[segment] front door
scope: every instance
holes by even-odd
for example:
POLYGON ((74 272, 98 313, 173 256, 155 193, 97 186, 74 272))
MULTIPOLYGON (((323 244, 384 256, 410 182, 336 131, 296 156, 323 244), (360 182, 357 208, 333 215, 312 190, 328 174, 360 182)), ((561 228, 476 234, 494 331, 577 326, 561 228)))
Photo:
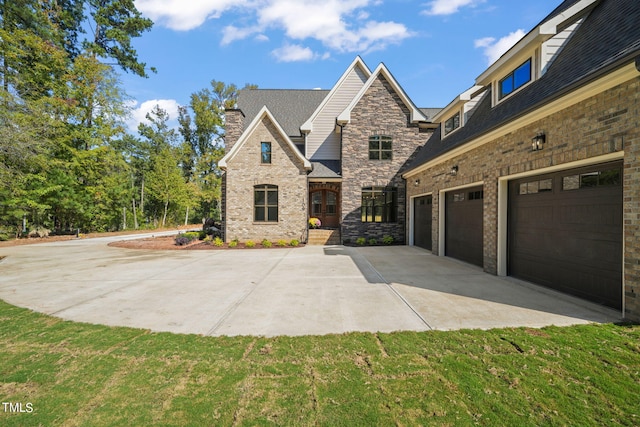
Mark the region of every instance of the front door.
POLYGON ((322 227, 334 228, 339 226, 338 211, 338 192, 327 189, 320 189, 314 190, 310 193, 310 216, 317 218, 321 221, 322 227))

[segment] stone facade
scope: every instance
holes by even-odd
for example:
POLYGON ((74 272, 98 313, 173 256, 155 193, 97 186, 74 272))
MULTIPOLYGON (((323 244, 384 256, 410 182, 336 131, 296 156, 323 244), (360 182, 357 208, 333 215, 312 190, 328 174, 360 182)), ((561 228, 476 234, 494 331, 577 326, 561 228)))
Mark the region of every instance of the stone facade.
MULTIPOLYGON (((274 241, 281 239, 307 241, 307 172, 303 163, 267 116, 264 117, 239 150, 228 162, 227 170, 224 175, 225 209, 223 219, 225 224, 224 237, 226 242, 235 239, 260 241, 265 238, 274 241), (254 186, 263 184, 276 185, 278 189, 278 222, 254 222, 254 186), (261 164, 261 142, 271 142, 272 153, 271 164, 261 164)), ((227 126, 227 137, 231 134, 227 126)), ((234 146, 233 140, 230 145, 234 146)))
POLYGON ((417 124, 411 124, 409 111, 387 80, 380 74, 351 112, 351 121, 342 130, 342 237, 343 241, 353 242, 360 237, 381 239, 385 235, 391 235, 396 243, 405 243, 406 204, 405 183, 401 176, 406 167, 417 151, 429 137, 431 133, 421 133, 417 124), (397 221, 392 223, 371 223, 361 222, 361 206, 362 188, 371 186, 389 186, 397 188, 397 221), (369 137, 376 134, 392 136, 392 160, 369 160, 369 137))
POLYGON ((478 147, 459 156, 446 160, 409 178, 413 182, 418 178, 421 184, 408 186, 408 198, 429 193, 433 194, 432 225, 433 253, 439 254, 439 193, 447 189, 479 182, 484 182, 484 271, 493 274, 498 274, 498 196, 499 178, 536 170, 567 164, 569 169, 574 164, 600 158, 606 159, 618 152, 624 162, 623 198, 624 202, 624 298, 625 316, 632 320, 640 320, 640 216, 638 212, 640 204, 640 128, 638 122, 640 115, 640 78, 636 78, 617 86, 478 147), (532 152, 531 147, 531 137, 541 130, 547 135, 543 151, 532 152), (455 165, 459 166, 456 177, 447 173, 455 165))

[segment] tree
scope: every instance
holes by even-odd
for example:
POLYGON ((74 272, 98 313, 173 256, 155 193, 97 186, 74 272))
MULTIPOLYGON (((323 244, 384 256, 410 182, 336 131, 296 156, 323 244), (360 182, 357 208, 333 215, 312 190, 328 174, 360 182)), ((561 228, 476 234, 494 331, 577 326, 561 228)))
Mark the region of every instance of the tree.
POLYGON ((162 204, 163 214, 161 224, 164 228, 166 221, 170 206, 173 203, 172 207, 187 206, 189 197, 187 187, 178 164, 178 156, 174 147, 163 147, 155 158, 153 169, 148 174, 148 187, 150 195, 162 204))

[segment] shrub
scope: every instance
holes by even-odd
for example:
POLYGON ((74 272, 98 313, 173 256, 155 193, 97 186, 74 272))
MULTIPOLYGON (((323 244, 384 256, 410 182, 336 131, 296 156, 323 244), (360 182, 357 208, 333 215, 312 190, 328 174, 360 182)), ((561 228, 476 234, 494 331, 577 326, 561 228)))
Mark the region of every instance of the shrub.
POLYGON ((345 244, 349 244, 351 243, 351 239, 349 238, 345 238, 344 240, 343 238, 343 243, 345 244))
POLYGON ((366 241, 367 240, 363 237, 360 237, 356 239, 356 244, 361 246, 364 245, 365 245, 366 241))
POLYGON ((174 239, 176 245, 181 246, 189 244, 189 243, 193 240, 189 238, 184 236, 185 235, 180 235, 174 239))
POLYGON ((321 226, 321 221, 317 218, 313 217, 309 219, 309 227, 313 229, 320 228, 321 226))
POLYGON ((202 230, 198 232, 198 239, 201 240, 205 240, 207 237, 207 233, 204 231, 202 230))
POLYGON ((245 247, 250 248, 256 247, 255 246, 255 242, 252 240, 247 240, 245 243, 245 247))
POLYGON ((272 247, 272 242, 266 239, 264 239, 261 241, 261 245, 266 248, 268 248, 272 247))
POLYGON ((296 239, 292 239, 289 244, 289 245, 293 247, 297 247, 299 245, 299 241, 296 239))
POLYGON ((377 239, 373 238, 371 238, 368 240, 368 244, 373 246, 376 245, 377 245, 377 239))
POLYGON ((200 232, 194 231, 192 232, 186 232, 180 235, 180 237, 184 237, 192 241, 200 238, 200 232))
POLYGON ((286 241, 281 239, 282 240, 278 240, 276 244, 278 244, 276 245, 280 247, 284 247, 288 244, 287 243, 286 241))
POLYGON ((52 231, 44 227, 38 226, 36 227, 31 229, 28 233, 28 237, 33 238, 37 237, 42 238, 49 237, 50 232, 52 231))
POLYGON ((382 242, 386 245, 390 245, 394 242, 394 238, 393 237, 389 235, 385 235, 384 237, 383 235, 382 242))
POLYGON ((228 246, 231 248, 233 248, 237 247, 238 243, 239 243, 238 239, 234 239, 232 240, 231 240, 228 246))
POLYGON ((213 240, 213 245, 217 247, 222 247, 224 245, 224 241, 219 237, 215 237, 213 240))

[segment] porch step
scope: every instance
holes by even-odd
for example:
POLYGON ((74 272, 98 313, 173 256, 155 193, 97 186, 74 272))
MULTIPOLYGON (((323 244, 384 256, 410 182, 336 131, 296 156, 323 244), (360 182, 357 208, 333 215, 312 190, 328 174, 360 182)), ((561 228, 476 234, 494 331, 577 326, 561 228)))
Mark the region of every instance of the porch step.
POLYGON ((306 244, 313 245, 339 245, 341 242, 339 229, 310 229, 309 232, 308 243, 306 244))

